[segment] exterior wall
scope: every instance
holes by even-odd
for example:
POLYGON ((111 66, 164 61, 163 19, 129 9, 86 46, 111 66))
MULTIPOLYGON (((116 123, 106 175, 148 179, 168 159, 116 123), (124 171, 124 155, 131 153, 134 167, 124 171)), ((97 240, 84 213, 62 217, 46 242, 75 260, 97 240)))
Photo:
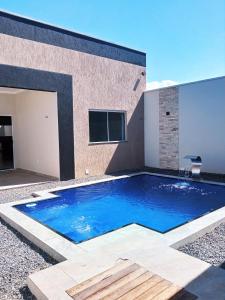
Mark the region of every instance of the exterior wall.
POLYGON ((14 155, 15 161, 15 167, 32 171, 56 177, 59 177, 59 151, 58 128, 57 101, 56 93, 52 93, 33 91, 26 91, 13 96, 15 99, 16 113, 13 122, 14 155))
POLYGON ((4 64, 50 71, 72 75, 73 79, 74 121, 75 167, 75 177, 83 177, 85 174, 85 169, 89 169, 90 175, 102 174, 106 172, 112 172, 121 169, 141 168, 144 164, 143 104, 142 96, 145 85, 145 77, 141 76, 141 72, 145 71, 145 67, 106 58, 42 43, 15 37, 4 34, 0 34, 0 53, 5 54, 0 56, 0 63, 4 64), (88 109, 104 109, 123 110, 127 111, 127 120, 128 126, 127 130, 128 142, 113 144, 89 145, 89 136, 88 109), (137 79, 141 79, 138 87, 134 89, 137 79))
POLYGON ((179 140, 180 164, 182 167, 183 163, 182 158, 187 154, 201 155, 203 162, 202 170, 207 172, 220 173, 225 173, 225 77, 212 80, 204 81, 194 84, 180 86, 179 91, 180 116, 179 120, 180 136, 179 140))
POLYGON ((42 43, 73 50, 98 56, 112 59, 142 66, 146 66, 146 57, 143 52, 105 41, 89 36, 44 23, 26 18, 2 11, 0 11, 0 32, 4 34, 42 43))
POLYGON ((225 77, 207 80, 151 91, 145 92, 145 165, 152 167, 177 169, 185 166, 184 156, 189 154, 201 156, 203 161, 202 171, 216 173, 225 173, 225 117, 225 77), (166 111, 170 112, 169 116, 166 115, 166 111))
POLYGON ((13 116, 15 111, 14 103, 13 98, 13 96, 9 94, 4 94, 0 93, 0 115, 2 116, 6 115, 13 116))
POLYGON ((50 93, 34 91, 25 91, 18 94, 0 94, 0 115, 12 115, 13 137, 14 167, 28 170, 39 173, 56 177, 59 177, 59 150, 58 131, 57 100, 56 93, 50 93))
POLYGON ((144 138, 145 142, 145 165, 157 168, 160 168, 159 142, 159 91, 155 90, 157 91, 153 91, 150 93, 145 93, 144 106, 144 130, 145 134, 144 138))

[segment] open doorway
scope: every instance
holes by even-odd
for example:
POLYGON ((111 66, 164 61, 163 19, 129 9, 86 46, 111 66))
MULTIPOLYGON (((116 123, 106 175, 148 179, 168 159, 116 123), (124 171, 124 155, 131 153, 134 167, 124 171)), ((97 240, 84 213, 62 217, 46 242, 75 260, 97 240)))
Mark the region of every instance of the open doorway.
POLYGON ((32 181, 37 180, 42 181, 46 178, 53 179, 60 177, 59 160, 58 115, 57 104, 57 94, 54 92, 49 92, 9 88, 0 87, 0 177, 0 187, 3 182, 28 182, 32 177, 32 181))
POLYGON ((16 170, 20 169, 59 178, 62 180, 68 180, 74 178, 75 174, 74 158, 73 103, 72 76, 65 74, 7 65, 0 64, 0 99, 0 115, 11 115, 13 122, 13 141, 14 167, 16 170))
POLYGON ((0 114, 0 170, 12 169, 14 168, 13 149, 13 144, 12 125, 12 117, 10 116, 1 116, 0 114))

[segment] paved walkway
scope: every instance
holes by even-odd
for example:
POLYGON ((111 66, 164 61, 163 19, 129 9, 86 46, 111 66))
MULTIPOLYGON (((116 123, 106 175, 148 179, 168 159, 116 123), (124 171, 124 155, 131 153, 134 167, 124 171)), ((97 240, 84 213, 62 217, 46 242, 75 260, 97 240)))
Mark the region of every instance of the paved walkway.
POLYGON ((57 180, 53 177, 37 174, 25 170, 17 169, 15 170, 10 170, 0 171, 0 190, 15 187, 19 185, 34 184, 42 182, 47 182, 55 180, 57 180))

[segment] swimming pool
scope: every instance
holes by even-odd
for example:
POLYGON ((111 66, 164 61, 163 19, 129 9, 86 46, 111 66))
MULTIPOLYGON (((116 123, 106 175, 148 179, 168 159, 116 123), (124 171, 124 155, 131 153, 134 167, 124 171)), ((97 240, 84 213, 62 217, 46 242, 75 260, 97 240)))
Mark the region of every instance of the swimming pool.
POLYGON ((58 196, 55 198, 22 204, 14 206, 15 208, 67 238, 75 243, 79 243, 125 226, 134 223, 144 226, 161 233, 165 233, 205 214, 225 206, 225 186, 184 180, 173 178, 143 174, 120 179, 57 191, 52 193, 58 196))

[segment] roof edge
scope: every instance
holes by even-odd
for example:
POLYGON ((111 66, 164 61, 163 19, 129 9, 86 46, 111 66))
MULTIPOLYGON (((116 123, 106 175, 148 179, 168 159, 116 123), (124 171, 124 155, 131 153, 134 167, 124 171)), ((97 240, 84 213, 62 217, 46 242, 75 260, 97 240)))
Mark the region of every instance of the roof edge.
POLYGON ((95 42, 125 50, 146 56, 146 52, 124 46, 116 43, 104 40, 101 39, 93 36, 78 32, 59 26, 55 25, 45 22, 31 18, 17 14, 4 10, 0 9, 0 16, 7 17, 26 24, 32 25, 46 29, 57 31, 61 33, 77 37, 78 38, 84 39, 95 42))

